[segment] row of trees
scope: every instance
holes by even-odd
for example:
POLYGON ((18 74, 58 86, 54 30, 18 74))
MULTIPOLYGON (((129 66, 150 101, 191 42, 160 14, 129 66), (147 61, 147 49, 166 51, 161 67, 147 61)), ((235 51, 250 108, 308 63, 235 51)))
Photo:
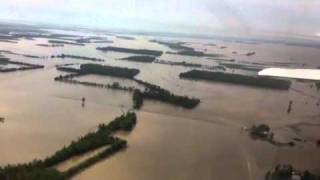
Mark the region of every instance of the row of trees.
POLYGON ((105 51, 111 51, 127 53, 137 54, 142 55, 154 56, 158 57, 156 56, 161 56, 163 52, 161 51, 156 50, 142 49, 136 49, 126 48, 110 46, 106 46, 108 47, 99 47, 95 48, 98 50, 105 51))
POLYGON ((64 44, 72 45, 81 46, 85 46, 85 44, 81 43, 69 42, 69 41, 55 40, 48 40, 48 43, 55 44, 61 44, 66 45, 64 44))
POLYGON ((250 71, 260 71, 266 67, 254 65, 241 64, 233 63, 226 63, 220 62, 219 64, 228 68, 236 69, 240 69, 250 71))
POLYGON ((192 71, 185 72, 180 74, 179 77, 182 78, 195 79, 213 81, 224 82, 228 83, 245 85, 252 86, 270 88, 282 90, 286 90, 290 89, 291 81, 266 77, 256 76, 250 76, 238 74, 231 74, 219 72, 204 71, 198 70, 190 70, 192 71))
POLYGON ((106 65, 94 64, 88 63, 90 64, 82 64, 80 65, 80 69, 73 68, 67 66, 73 64, 68 64, 56 66, 57 70, 69 72, 74 73, 78 75, 95 74, 102 75, 113 76, 122 78, 126 78, 133 79, 140 71, 137 69, 133 69, 122 67, 108 66, 106 65))
POLYGON ((96 131, 87 134, 81 137, 77 140, 73 141, 67 146, 64 147, 51 156, 43 160, 35 160, 27 164, 9 165, 5 167, 0 167, 0 179, 21 180, 41 180, 46 179, 51 180, 58 180, 68 178, 83 170, 98 161, 120 150, 126 146, 126 141, 118 138, 112 137, 112 134, 117 131, 122 130, 128 131, 132 130, 136 123, 137 118, 135 112, 128 112, 116 118, 108 124, 100 124, 96 131), (59 172, 52 168, 54 166, 72 157, 82 154, 107 145, 111 146, 105 150, 97 155, 70 169, 65 172, 59 172))
POLYGON ((175 54, 187 56, 191 56, 204 57, 204 56, 207 57, 221 57, 221 55, 217 54, 208 54, 201 51, 199 51, 192 49, 194 50, 184 50, 176 52, 173 52, 169 51, 165 53, 170 54, 175 54))
POLYGON ((104 62, 104 60, 102 59, 91 57, 80 56, 67 54, 62 54, 60 55, 55 55, 57 56, 52 55, 51 58, 63 58, 61 59, 67 58, 78 59, 91 61, 98 62, 104 62))
POLYGON ((138 62, 150 63, 154 61, 155 59, 155 57, 153 56, 129 56, 131 57, 121 58, 121 60, 125 60, 129 61, 138 62))
POLYGON ((16 61, 12 61, 8 58, 0 58, 0 63, 3 64, 12 64, 19 65, 22 67, 6 68, 0 68, 0 72, 5 72, 22 71, 26 70, 39 69, 44 68, 44 66, 43 65, 33 64, 22 62, 16 61))
POLYGON ((176 95, 167 90, 162 88, 159 86, 148 83, 141 80, 133 79, 138 83, 144 85, 146 88, 146 90, 138 93, 138 90, 134 95, 137 97, 132 99, 137 100, 139 101, 135 102, 134 100, 134 105, 139 105, 136 107, 140 107, 142 105, 141 101, 146 98, 146 99, 150 99, 157 100, 169 103, 175 105, 190 109, 195 107, 196 106, 200 103, 200 100, 196 98, 190 98, 187 96, 182 96, 176 95))
POLYGON ((175 66, 181 66, 188 67, 201 68, 205 69, 218 70, 225 71, 226 69, 225 67, 220 65, 216 66, 205 65, 193 63, 189 63, 184 61, 180 62, 176 62, 161 60, 156 60, 155 63, 161 64, 165 64, 175 66))
POLYGON ((86 74, 95 74, 112 76, 126 78, 132 79, 135 76, 140 72, 138 69, 132 69, 120 67, 110 66, 95 64, 82 64, 80 67, 80 72, 86 74))
POLYGON ((132 96, 133 102, 133 108, 136 109, 140 109, 143 104, 143 93, 139 90, 135 89, 137 90, 134 90, 133 97, 132 96))
POLYGON ((168 47, 174 50, 178 50, 179 51, 184 50, 193 51, 194 49, 194 48, 183 45, 186 43, 182 42, 168 42, 156 40, 150 40, 150 42, 157 43, 168 47))

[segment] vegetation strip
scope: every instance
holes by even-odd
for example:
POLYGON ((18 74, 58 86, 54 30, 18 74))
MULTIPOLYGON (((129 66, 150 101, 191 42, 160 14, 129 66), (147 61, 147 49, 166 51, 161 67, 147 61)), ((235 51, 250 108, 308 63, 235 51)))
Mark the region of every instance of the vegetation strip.
POLYGON ((81 43, 77 43, 65 41, 59 40, 48 40, 49 43, 54 44, 63 44, 72 45, 81 46, 85 46, 85 44, 81 43))
POLYGON ((144 85, 147 89, 143 92, 137 92, 140 90, 136 90, 134 93, 134 97, 133 98, 134 102, 134 106, 138 109, 141 107, 143 99, 150 99, 157 100, 169 103, 174 105, 183 107, 184 108, 191 109, 197 106, 200 102, 200 100, 196 98, 191 98, 187 96, 182 96, 176 95, 167 90, 162 88, 159 86, 151 84, 147 82, 141 81, 143 80, 133 79, 138 83, 144 85))
POLYGON ((1 68, 0 66, 0 72, 6 72, 23 71, 25 70, 40 69, 45 67, 43 65, 31 64, 22 62, 14 61, 10 61, 10 59, 6 58, 4 58, 0 57, 0 64, 5 64, 3 65, 10 64, 21 65, 22 67, 15 68, 17 67, 11 68, 1 68))
POLYGON ((199 64, 185 62, 185 61, 180 62, 176 62, 160 60, 156 60, 155 62, 154 60, 154 63, 170 65, 175 66, 177 66, 192 67, 196 68, 213 69, 225 71, 226 70, 225 67, 221 66, 211 66, 199 64))
POLYGON ((256 76, 250 76, 237 74, 233 74, 218 72, 205 71, 197 70, 190 70, 192 71, 185 72, 180 74, 179 77, 181 78, 185 78, 197 80, 204 80, 222 82, 244 85, 260 87, 276 89, 282 90, 286 90, 290 89, 291 81, 285 80, 266 77, 256 76))
POLYGON ((122 149, 126 147, 127 142, 118 138, 112 137, 112 134, 120 130, 131 131, 136 123, 136 114, 133 112, 128 112, 116 118, 112 121, 106 125, 104 124, 100 124, 95 132, 91 132, 82 137, 75 141, 72 141, 70 145, 64 147, 53 155, 49 157, 44 160, 35 160, 29 163, 24 164, 12 165, 8 165, 4 167, 0 167, 0 179, 21 180, 44 180, 42 179, 51 180, 62 180, 67 179, 73 176, 99 161, 107 157, 112 155, 122 149), (110 147, 98 154, 75 166, 64 172, 59 172, 52 167, 74 156, 81 155, 85 153, 101 147, 106 145, 110 145, 110 147))
POLYGON ((182 42, 168 42, 156 40, 151 40, 148 42, 158 43, 158 44, 166 46, 174 50, 184 50, 193 51, 194 49, 195 48, 185 46, 184 44, 186 43, 182 42))
POLYGON ((126 53, 138 54, 142 55, 157 56, 161 56, 163 52, 161 51, 156 50, 140 49, 123 48, 121 47, 107 46, 109 47, 98 47, 95 49, 102 51, 112 51, 126 53))
POLYGON ((219 63, 219 64, 228 68, 236 69, 240 69, 250 71, 260 71, 264 69, 266 67, 251 65, 245 64, 229 63, 219 63))
POLYGON ((125 60, 135 62, 151 63, 152 62, 156 59, 155 58, 154 56, 130 56, 128 57, 119 59, 121 60, 125 60))
POLYGON ((165 53, 170 54, 174 54, 188 56, 206 57, 221 57, 221 55, 217 54, 208 54, 201 51, 191 50, 181 50, 183 51, 174 52, 168 51, 165 53))
POLYGON ((61 59, 68 58, 76 59, 85 60, 97 62, 104 62, 104 60, 102 59, 90 57, 81 56, 66 54, 63 54, 59 55, 52 55, 51 58, 63 58, 61 59))

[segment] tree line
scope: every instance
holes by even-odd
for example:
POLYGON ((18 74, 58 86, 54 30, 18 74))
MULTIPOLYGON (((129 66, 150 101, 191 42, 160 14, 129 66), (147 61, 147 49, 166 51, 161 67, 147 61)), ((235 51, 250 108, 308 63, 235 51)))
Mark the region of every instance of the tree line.
POLYGON ((0 180, 8 180, 6 179, 15 180, 62 180, 67 179, 97 162, 113 154, 126 147, 127 143, 126 141, 112 136, 113 133, 120 130, 131 131, 135 125, 137 120, 135 112, 127 112, 127 113, 115 118, 114 120, 107 124, 100 124, 96 131, 87 134, 72 142, 68 145, 59 150, 51 156, 43 160, 35 160, 29 163, 23 164, 12 165, 8 165, 4 167, 0 167, 0 180), (109 145, 110 147, 98 154, 75 166, 71 168, 64 172, 60 172, 52 167, 63 162, 68 159, 75 156, 84 154, 85 153, 101 147, 105 146, 109 145))
POLYGON ((179 77, 181 78, 185 78, 197 80, 204 80, 213 81, 224 82, 228 83, 244 85, 260 87, 276 89, 282 90, 286 90, 290 89, 291 81, 287 80, 273 78, 257 76, 250 76, 238 74, 233 74, 218 72, 205 71, 197 70, 191 70, 191 71, 180 73, 179 77))

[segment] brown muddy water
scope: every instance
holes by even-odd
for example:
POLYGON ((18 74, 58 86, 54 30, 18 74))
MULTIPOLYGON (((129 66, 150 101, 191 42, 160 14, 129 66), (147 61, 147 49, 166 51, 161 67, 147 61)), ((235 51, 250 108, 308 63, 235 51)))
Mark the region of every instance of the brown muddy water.
MULTIPOLYGON (((314 170, 320 170, 320 153, 314 142, 320 138, 320 107, 316 106, 320 96, 320 92, 311 83, 295 82, 289 91, 281 91, 202 81, 180 80, 178 74, 190 70, 191 68, 150 63, 139 63, 117 60, 130 54, 95 51, 95 47, 106 46, 111 44, 89 44, 85 46, 45 47, 35 46, 35 44, 46 43, 46 39, 41 38, 33 40, 20 40, 18 44, 0 43, 1 49, 23 54, 29 54, 49 57, 50 55, 64 53, 105 59, 104 64, 141 69, 137 78, 163 87, 177 94, 200 98, 201 104, 193 110, 187 110, 156 101, 145 101, 142 109, 138 111, 138 122, 134 130, 128 134, 116 134, 129 141, 127 149, 91 167, 73 178, 75 180, 85 180, 114 179, 118 180, 165 179, 171 180, 205 179, 218 179, 233 180, 262 179, 265 172, 277 163, 290 163, 298 168, 314 170), (277 147, 266 142, 251 139, 240 129, 265 122, 274 130, 276 139, 286 142, 298 137, 308 142, 298 142, 296 147, 277 147), (289 115, 286 111, 290 100, 293 100, 293 109, 289 115)), ((106 123, 132 107, 131 94, 127 92, 54 82, 52 78, 63 73, 56 70, 54 65, 68 63, 86 63, 86 61, 71 59, 52 59, 48 58, 34 59, 15 55, 3 54, 13 60, 46 65, 44 69, 0 74, 0 116, 5 118, 5 122, 0 124, 0 165, 21 163, 46 157, 78 137, 95 129, 99 123, 106 123), (86 97, 85 107, 81 106, 81 97, 86 97)), ((212 41, 228 48, 224 49, 205 46, 208 41, 191 39, 181 39, 190 46, 210 52, 223 54, 228 57, 241 61, 258 62, 293 62, 299 64, 307 63, 307 67, 316 67, 320 53, 317 49, 271 44, 247 44, 212 41), (235 50, 239 52, 256 51, 257 55, 248 57, 240 54, 231 54, 235 50)), ((136 40, 125 40, 110 36, 108 38, 115 41, 112 45, 125 47, 169 50, 168 48, 148 41, 151 37, 138 36, 136 40)), ((159 59, 170 61, 183 61, 216 66, 216 61, 201 58, 164 54, 159 59)), ((129 80, 91 75, 78 78, 82 80, 103 83, 111 83, 116 81, 129 86, 139 86, 129 80)), ((79 161, 78 160, 66 162, 57 168, 66 168, 79 161)))

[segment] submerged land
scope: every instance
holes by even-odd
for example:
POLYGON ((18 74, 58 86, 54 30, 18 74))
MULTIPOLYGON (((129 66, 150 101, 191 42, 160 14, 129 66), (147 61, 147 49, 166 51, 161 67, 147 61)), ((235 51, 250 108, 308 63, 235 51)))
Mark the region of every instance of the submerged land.
POLYGON ((120 179, 127 180, 150 179, 156 180, 165 179, 224 179, 228 180, 251 179, 277 180, 298 178, 303 179, 314 179, 319 177, 319 138, 320 81, 308 80, 285 77, 259 75, 258 72, 266 68, 303 68, 314 69, 319 67, 318 58, 320 54, 313 46, 295 46, 272 42, 272 49, 267 42, 256 42, 252 40, 217 38, 194 39, 172 36, 148 36, 102 31, 60 30, 19 25, 2 25, 0 29, 1 34, 0 67, 0 139, 0 180, 16 180, 71 179, 75 180, 96 179, 120 179), (273 49, 286 49, 287 55, 273 49))

